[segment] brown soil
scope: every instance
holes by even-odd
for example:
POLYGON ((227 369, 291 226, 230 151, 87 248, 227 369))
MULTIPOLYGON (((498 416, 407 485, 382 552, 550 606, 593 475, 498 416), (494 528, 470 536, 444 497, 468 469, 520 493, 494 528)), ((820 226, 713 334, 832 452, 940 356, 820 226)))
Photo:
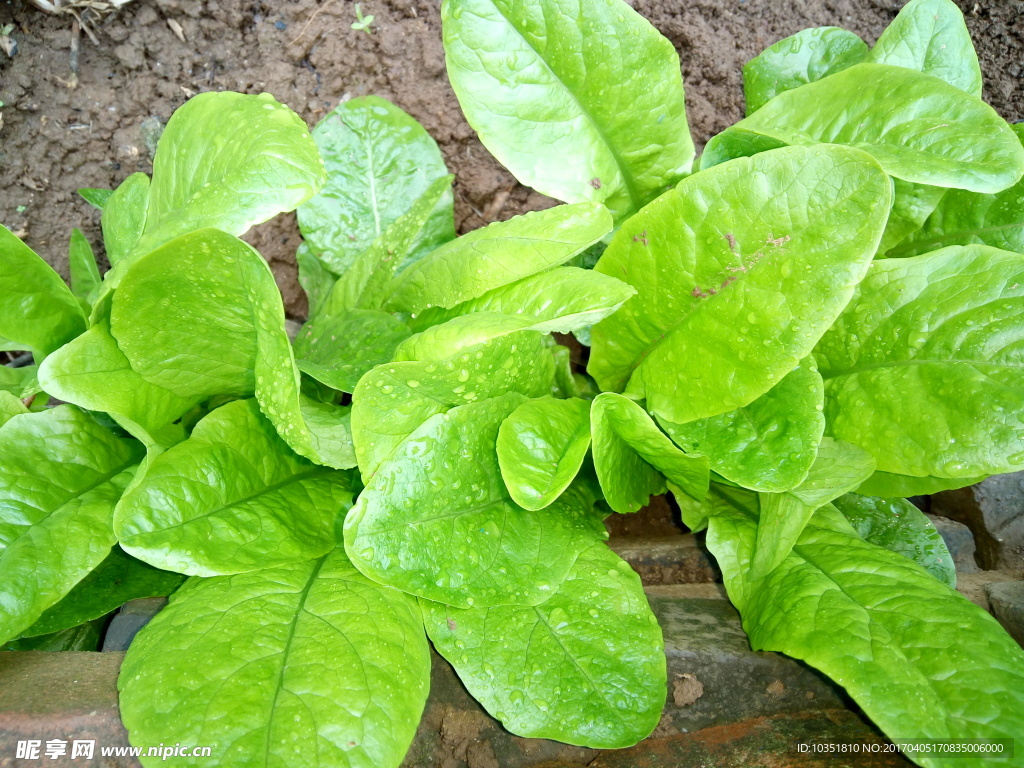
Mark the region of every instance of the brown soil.
MULTIPOLYGON (((302 0, 282 4, 248 0, 139 0, 97 25, 98 46, 82 38, 77 88, 69 88, 70 20, 47 16, 21 0, 0 6, 0 25, 14 23, 19 50, 10 61, 0 52, 0 115, 0 223, 24 232, 27 242, 64 273, 69 227, 80 226, 95 245, 99 243, 98 214, 74 193, 78 187, 113 187, 133 172, 151 169, 152 118, 162 123, 192 93, 209 90, 269 91, 313 124, 343 98, 374 92, 390 99, 421 121, 436 139, 457 179, 456 216, 460 232, 551 203, 548 199, 521 186, 487 154, 463 118, 446 80, 437 3, 426 0, 365 0, 362 12, 375 15, 373 35, 353 30, 354 8, 351 0, 302 0), (173 28, 178 26, 186 41, 179 40, 173 28)), ((840 24, 873 41, 903 3, 887 0, 636 0, 635 7, 676 44, 682 59, 692 131, 699 145, 742 115, 741 70, 742 63, 774 41, 809 25, 840 24)), ((965 11, 989 81, 985 94, 1001 114, 1014 121, 1023 115, 1019 81, 1024 57, 1024 3, 1019 0, 957 0, 965 11)), ((297 285, 293 256, 297 241, 294 217, 283 217, 255 231, 250 239, 272 263, 291 316, 305 316, 305 299, 297 285)))

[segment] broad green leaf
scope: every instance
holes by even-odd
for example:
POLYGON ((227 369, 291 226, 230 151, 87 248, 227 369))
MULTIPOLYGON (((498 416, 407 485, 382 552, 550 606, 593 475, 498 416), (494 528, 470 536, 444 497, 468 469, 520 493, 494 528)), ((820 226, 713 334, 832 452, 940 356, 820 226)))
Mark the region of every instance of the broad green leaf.
POLYGON ((154 568, 126 554, 116 545, 101 563, 69 592, 62 600, 45 611, 35 623, 24 632, 23 636, 30 637, 58 632, 107 615, 130 600, 170 595, 186 580, 182 575, 154 568))
POLYGON ((915 562, 941 582, 952 588, 956 586, 955 566, 944 541, 932 522, 914 505, 904 499, 886 499, 849 493, 834 500, 833 504, 846 518, 861 537, 872 543, 903 555, 915 562))
POLYGON ((595 269, 625 281, 639 292, 617 312, 593 327, 593 347, 588 370, 603 389, 621 390, 627 385, 636 396, 646 395, 648 409, 663 419, 680 424, 721 414, 754 402, 797 366, 845 306, 874 256, 889 208, 890 181, 866 153, 844 147, 820 145, 813 147, 790 147, 762 153, 697 173, 624 223, 595 269))
POLYGON ((751 490, 775 493, 791 489, 804 480, 813 463, 825 426, 823 412, 823 382, 812 357, 808 357, 771 389, 748 405, 721 415, 684 424, 677 424, 659 419, 659 423, 674 442, 688 452, 707 455, 712 471, 751 490))
MULTIPOLYGON (((898 66, 864 63, 847 68, 827 78, 781 94, 735 125, 735 129, 764 135, 773 140, 802 146, 823 143, 852 145, 873 155, 889 175, 914 183, 992 193, 1011 187, 1024 173, 1024 149, 1005 123, 987 104, 938 78, 898 66)), ((727 140, 719 136, 710 141, 702 158, 702 167, 730 159, 727 140)))
POLYGON ((532 212, 505 221, 492 223, 447 243, 402 271, 393 281, 386 309, 415 312, 437 306, 448 309, 501 287, 564 263, 611 231, 612 221, 607 209, 600 205, 581 203, 532 212))
POLYGON ((112 267, 116 265, 132 253, 139 241, 146 227, 149 204, 150 179, 145 173, 132 173, 113 192, 104 205, 101 223, 107 257, 112 267))
POLYGON ((376 581, 428 599, 455 606, 536 605, 550 596, 567 574, 577 554, 607 535, 591 501, 578 491, 569 491, 545 510, 531 511, 515 506, 503 482, 495 450, 500 424, 527 398, 515 392, 462 406, 431 416, 401 443, 367 484, 345 522, 345 548, 359 571, 376 581))
POLYGON ((248 95, 230 92, 210 92, 197 95, 176 110, 161 135, 155 157, 144 233, 133 251, 143 254, 185 233, 210 227, 238 235, 282 212, 291 211, 317 193, 325 182, 324 164, 302 118, 268 94, 248 95))
MULTIPOLYGON (((905 67, 938 77, 973 96, 981 98, 982 82, 977 55, 960 11, 951 0, 910 0, 883 33, 866 61, 905 67)), ((920 228, 945 195, 944 189, 896 180, 893 210, 880 246, 883 253, 920 228)))
POLYGON ((105 205, 113 193, 114 190, 101 189, 97 188, 83 188, 77 190, 78 194, 87 202, 95 208, 102 211, 105 205))
POLYGON ((599 542, 581 553, 557 591, 541 605, 461 609, 421 600, 427 632, 438 651, 453 665, 469 692, 512 733, 525 737, 550 739, 593 748, 620 748, 630 746, 649 735, 659 721, 666 696, 666 668, 661 631, 647 601, 638 575, 605 545, 599 542))
MULTIPOLYGON (((714 515, 709 520, 708 546, 722 569, 729 596, 742 615, 744 629, 755 649, 781 652, 810 664, 841 684, 868 716, 892 739, 1016 738, 1024 729, 1024 652, 988 613, 938 581, 910 559, 863 540, 835 508, 826 505, 813 516, 790 557, 765 579, 751 579, 748 572, 756 530, 756 519, 737 509, 714 515)), ((916 755, 923 766, 951 768, 963 761, 916 755)), ((997 766, 1005 761, 977 761, 997 766)))
MULTIPOLYGON (((896 257, 920 254, 951 245, 983 244, 1024 254, 1024 180, 1003 191, 995 194, 981 194, 959 190, 949 190, 920 229, 886 252, 885 256, 896 257)), ((1020 142, 1024 140, 1024 125, 1019 124, 1010 126, 1020 142)))
POLYGON ((614 393, 602 393, 593 400, 590 419, 595 469, 608 505, 615 511, 621 513, 635 512, 648 503, 649 497, 666 492, 666 478, 699 500, 707 492, 709 480, 709 462, 705 456, 683 453, 662 433, 643 409, 631 400, 614 393))
POLYGON ((73 228, 69 245, 69 264, 71 288, 74 295, 88 305, 91 297, 97 289, 101 280, 94 254, 89 242, 78 228, 73 228))
POLYGON ((353 392, 360 377, 375 366, 392 360, 395 348, 412 333, 406 325, 391 314, 376 310, 358 309, 342 309, 336 314, 321 313, 305 324, 296 339, 294 347, 296 362, 300 370, 332 388, 345 392, 353 392))
POLYGON ((903 498, 921 495, 931 495, 942 491, 961 488, 981 482, 987 476, 981 476, 970 478, 945 478, 909 476, 876 471, 855 490, 858 494, 888 498, 903 498))
POLYGON ((268 267, 249 245, 220 230, 208 229, 188 233, 135 260, 114 292, 110 316, 110 331, 132 367, 142 378, 183 398, 201 398, 219 394, 245 397, 255 390, 254 370, 257 348, 253 307, 272 293, 280 296, 268 267))
POLYGON ((868 45, 855 34, 839 27, 817 27, 805 29, 776 43, 748 62, 743 68, 744 92, 746 103, 746 114, 750 115, 778 94, 821 79, 864 60, 868 54, 868 45))
POLYGON ((980 98, 982 94, 982 77, 978 59, 961 11, 951 0, 910 0, 878 39, 867 60, 875 63, 893 65, 916 70, 938 77, 971 95, 980 98))
MULTIPOLYGON (((212 757, 174 759, 177 765, 215 765, 267 768, 302 765, 312 768, 397 768, 410 745, 425 704, 429 683, 430 657, 419 611, 412 597, 374 583, 357 573, 340 548, 320 559, 232 576, 190 579, 138 635, 126 655, 119 678, 120 710, 134 745, 182 742, 212 745, 212 757)), ((163 766, 158 758, 141 758, 144 766, 163 766)))
POLYGON ((335 546, 335 524, 339 513, 351 505, 354 489, 351 474, 312 464, 293 453, 251 399, 235 401, 216 409, 200 421, 188 439, 151 460, 144 477, 118 503, 113 524, 122 549, 157 568, 201 576, 230 574, 310 559, 324 554, 335 546))
MULTIPOLYGON (((388 296, 388 288, 395 272, 427 254, 419 247, 424 234, 434 223, 434 213, 439 205, 451 196, 451 175, 435 180, 409 209, 386 228, 363 253, 359 254, 333 286, 325 301, 321 311, 333 315, 344 309, 379 309, 388 296)), ((455 237, 452 231, 451 237, 444 240, 431 236, 438 246, 455 237)))
POLYGON ((356 466, 348 429, 348 409, 315 403, 301 394, 299 374, 284 327, 284 312, 281 297, 268 265, 249 245, 219 230, 206 229, 187 234, 135 260, 112 297, 111 332, 131 366, 146 381, 168 390, 181 398, 200 400, 215 394, 245 397, 255 394, 263 410, 292 449, 315 462, 341 469, 356 466))
POLYGON ((876 261, 847 308, 814 350, 825 383, 827 434, 864 448, 876 457, 879 471, 903 475, 960 478, 1014 471, 1024 466, 1024 432, 1017 416, 1024 384, 1024 364, 1020 352, 1024 321, 1020 309, 1024 295, 1024 263, 1020 255, 980 245, 950 247, 924 256, 876 261))
POLYGON ((28 409, 20 398, 6 390, 0 390, 0 427, 11 419, 16 416, 29 413, 28 409))
MULTIPOLYGON (((380 97, 368 96, 347 100, 329 113, 313 130, 313 137, 328 170, 327 182, 320 193, 301 206, 297 212, 300 230, 313 252, 334 274, 343 274, 363 252, 415 203, 436 180, 449 174, 435 142, 415 119, 380 97)), ((428 221, 417 235, 415 245, 409 252, 414 258, 455 237, 452 208, 453 198, 448 190, 435 203, 428 221)))
POLYGON ((39 369, 41 387, 54 397, 90 410, 111 414, 130 432, 147 444, 153 444, 155 433, 180 417, 199 401, 197 397, 180 397, 169 390, 147 381, 132 369, 129 362, 110 333, 108 321, 101 319, 98 323, 47 358, 39 369))
POLYGON ((622 0, 588 3, 548 0, 526 3, 509 0, 446 0, 441 7, 447 73, 468 121, 489 151, 523 183, 545 194, 572 203, 587 201, 604 202, 620 221, 689 174, 694 152, 687 125, 679 58, 672 44, 622 0))
POLYGON ((765 576, 779 566, 789 555, 815 510, 857 487, 874 472, 874 461, 870 454, 855 446, 825 437, 818 448, 817 455, 806 478, 797 486, 786 492, 760 494, 760 516, 751 566, 751 576, 765 576))
POLYGON ((530 322, 530 328, 544 332, 569 333, 596 323, 616 311, 636 290, 613 277, 577 267, 559 267, 492 290, 476 298, 456 305, 450 309, 434 308, 418 313, 409 323, 417 331, 464 315, 483 312, 495 312, 507 315, 520 315, 530 322))
POLYGON ((363 376, 353 394, 352 427, 355 451, 364 482, 368 481, 393 451, 425 421, 454 407, 499 396, 507 392, 517 392, 529 397, 539 397, 550 393, 554 373, 552 357, 546 353, 543 337, 539 333, 527 331, 503 336, 444 360, 423 362, 399 362, 378 366, 363 376))
POLYGON ((503 481, 513 501, 524 509, 537 510, 548 506, 566 490, 579 471, 590 447, 590 402, 576 398, 561 400, 547 396, 523 402, 501 423, 497 439, 497 457, 503 481))
POLYGON ((0 303, 0 336, 9 343, 3 345, 5 349, 31 349, 37 362, 85 330, 85 318, 78 300, 54 270, 9 230, 0 225, 0 294, 4 298, 0 303))
POLYGON ((131 467, 141 459, 141 444, 115 437, 85 413, 72 406, 62 406, 45 411, 14 416, 0 428, 0 572, 0 643, 20 636, 47 609, 59 601, 106 557, 115 540, 111 522, 114 506, 132 475, 131 467))

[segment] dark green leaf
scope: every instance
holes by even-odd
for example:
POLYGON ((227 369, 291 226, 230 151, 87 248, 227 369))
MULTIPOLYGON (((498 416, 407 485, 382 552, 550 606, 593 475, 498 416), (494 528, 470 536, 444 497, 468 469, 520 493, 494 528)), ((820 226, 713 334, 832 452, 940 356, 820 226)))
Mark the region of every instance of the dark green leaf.
POLYGON ((128 601, 136 599, 169 595, 184 582, 185 577, 179 574, 157 569, 128 555, 119 547, 115 546, 101 563, 69 592, 62 600, 45 611, 36 622, 23 633, 26 637, 58 632, 107 615, 128 601))
POLYGON ((846 518, 861 537, 872 543, 908 557, 949 587, 956 588, 956 574, 953 560, 943 539, 930 520, 914 505, 904 499, 886 499, 850 493, 835 499, 833 504, 846 518))
POLYGON ((818 80, 862 61, 868 54, 868 45, 852 32, 836 27, 817 27, 805 29, 776 43, 748 62, 743 68, 744 94, 746 102, 746 114, 750 115, 778 94, 818 80))

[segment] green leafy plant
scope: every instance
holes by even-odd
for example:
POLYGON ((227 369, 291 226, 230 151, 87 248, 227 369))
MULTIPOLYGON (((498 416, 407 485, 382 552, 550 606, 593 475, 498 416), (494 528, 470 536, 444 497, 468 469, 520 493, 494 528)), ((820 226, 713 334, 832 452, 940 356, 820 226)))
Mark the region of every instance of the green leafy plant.
POLYGON ((351 24, 351 29, 359 31, 363 31, 368 34, 372 34, 372 30, 371 26, 375 17, 372 15, 363 16, 360 3, 356 3, 354 8, 356 17, 356 21, 351 24))
MULTIPOLYGON (((343 102, 309 134, 299 117, 266 95, 200 94, 181 107, 160 137, 152 178, 136 173, 114 190, 81 190, 100 210, 109 271, 101 276, 87 240, 76 230, 70 243, 70 288, 14 235, 0 228, 0 348, 31 351, 35 365, 3 369, 0 403, 0 640, 16 647, 88 647, 99 619, 127 598, 174 593, 130 648, 120 675, 121 711, 133 742, 212 744, 219 765, 398 766, 409 747, 428 693, 431 641, 483 706, 513 733, 600 748, 631 746, 656 728, 667 693, 662 634, 636 574, 605 545, 604 516, 637 511, 654 494, 672 492, 690 529, 704 530, 753 645, 798 657, 836 679, 892 739, 1011 737, 1024 731, 1024 653, 989 615, 957 594, 951 559, 931 524, 903 499, 1024 467, 1021 252, 1022 135, 980 100, 980 71, 960 13, 948 0, 911 0, 873 48, 839 28, 808 30, 769 48, 744 69, 749 116, 710 141, 698 161, 688 132, 678 58, 669 42, 620 0, 585 2, 565 12, 556 1, 447 0, 442 9, 449 76, 473 128, 519 180, 566 203, 455 237, 451 179, 437 146, 413 118, 376 96, 343 102), (305 241, 296 254, 310 317, 290 344, 280 297, 265 261, 238 237, 254 224, 294 209, 305 241), (568 333, 590 345, 587 373, 571 366, 568 333)), ((945 757, 913 754, 925 766, 947 765, 945 757)))

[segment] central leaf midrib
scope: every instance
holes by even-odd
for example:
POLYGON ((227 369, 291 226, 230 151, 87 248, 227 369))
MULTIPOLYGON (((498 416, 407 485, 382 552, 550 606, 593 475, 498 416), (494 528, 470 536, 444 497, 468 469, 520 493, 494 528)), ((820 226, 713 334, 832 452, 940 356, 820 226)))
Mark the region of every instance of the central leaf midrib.
POLYGON ((283 687, 285 672, 288 665, 288 658, 299 620, 305 610, 304 605, 310 591, 319 573, 327 559, 328 555, 324 555, 317 562, 299 595, 294 614, 289 626, 288 635, 281 653, 281 663, 278 673, 268 711, 266 731, 264 765, 270 765, 271 731, 273 727, 275 710, 280 691, 283 687))
MULTIPOLYGON (((366 531, 366 536, 385 533, 402 528, 430 523, 478 513, 500 505, 514 504, 511 499, 497 498, 481 504, 425 518, 403 520, 400 524, 384 527, 379 527, 366 531)), ((401 513, 404 511, 385 497, 381 497, 381 502, 395 512, 401 513)))
POLYGON ((533 52, 536 57, 555 80, 569 94, 581 113, 593 127, 599 137, 609 152, 619 170, 631 202, 634 209, 638 209, 643 205, 644 201, 638 193, 637 184, 632 172, 623 160, 618 151, 609 140, 603 127, 582 103, 577 95, 562 79, 554 70, 541 53, 534 48, 518 28, 496 3, 491 2, 492 7, 501 16, 529 50, 533 52))
POLYGON ((21 526, 22 532, 5 546, 0 546, 0 560, 4 553, 26 535, 28 531, 44 524, 68 505, 72 501, 80 498, 89 493, 95 491, 112 480, 118 475, 137 463, 129 459, 117 468, 102 475, 83 489, 73 492, 66 499, 49 511, 37 521, 25 526, 21 526))
POLYGON ((322 466, 317 466, 303 472, 292 475, 276 483, 264 487, 258 491, 243 498, 234 500, 196 516, 181 521, 175 524, 135 534, 135 536, 142 536, 153 535, 185 526, 202 519, 248 503, 260 497, 275 492, 288 485, 313 477, 329 474, 337 470, 322 466))

